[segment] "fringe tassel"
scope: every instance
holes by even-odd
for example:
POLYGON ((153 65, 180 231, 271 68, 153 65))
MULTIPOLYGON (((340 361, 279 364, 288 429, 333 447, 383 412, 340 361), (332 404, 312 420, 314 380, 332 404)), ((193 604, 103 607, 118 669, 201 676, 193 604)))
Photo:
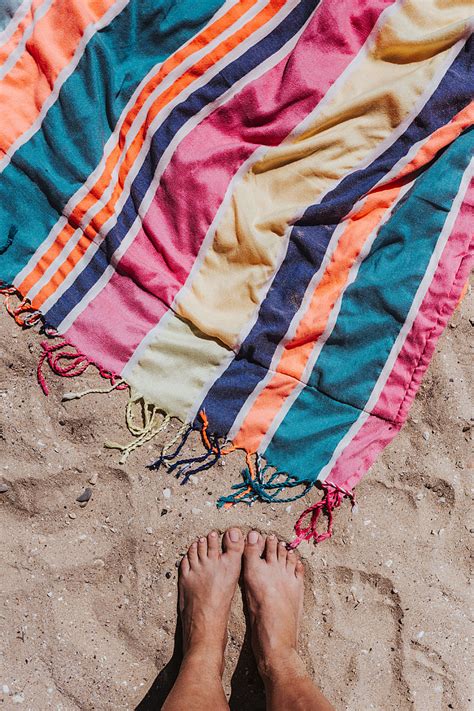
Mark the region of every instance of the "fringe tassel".
POLYGON ((124 464, 131 453, 149 441, 162 431, 166 429, 171 419, 169 415, 164 416, 161 422, 162 411, 159 408, 140 397, 133 397, 128 401, 126 411, 126 421, 128 430, 137 438, 127 444, 123 445, 115 442, 107 441, 103 444, 106 448, 117 449, 121 451, 122 455, 119 460, 119 464, 124 464), (141 407, 142 422, 139 426, 135 424, 134 419, 133 408, 138 402, 141 407))
POLYGON ((321 484, 325 496, 320 500, 305 510, 301 515, 295 525, 296 538, 292 542, 288 544, 288 549, 294 549, 304 540, 312 540, 316 544, 321 542, 331 537, 333 532, 333 512, 335 508, 338 508, 346 497, 350 499, 353 507, 355 504, 355 495, 351 492, 327 480, 321 484), (317 527, 318 521, 322 512, 326 513, 328 518, 328 524, 327 531, 318 534, 317 527), (307 526, 303 525, 304 520, 309 516, 311 517, 307 526))
MULTIPOLYGON (((232 487, 235 493, 219 499, 217 503, 218 508, 229 508, 240 501, 249 505, 258 500, 267 502, 288 503, 295 501, 302 497, 313 487, 313 483, 306 484, 303 490, 292 496, 280 498, 280 494, 285 490, 301 487, 302 483, 292 478, 285 472, 274 471, 266 477, 268 470, 273 468, 268 464, 261 468, 261 457, 257 454, 255 470, 249 465, 242 473, 243 479, 242 483, 237 484, 232 487)), ((248 462, 250 455, 248 455, 247 460, 248 462)))
POLYGON ((7 311, 21 328, 28 328, 43 322, 43 317, 40 311, 32 307, 30 300, 26 298, 21 298, 21 296, 13 286, 0 285, 0 293, 4 295, 4 303, 7 311), (15 306, 12 302, 12 297, 16 297, 20 301, 15 306))
POLYGON ((196 424, 184 426, 178 435, 174 438, 173 443, 168 444, 162 451, 160 456, 147 467, 151 470, 156 470, 163 464, 170 473, 175 473, 176 478, 182 477, 181 482, 182 485, 188 482, 191 476, 198 473, 209 469, 213 467, 221 457, 236 449, 232 446, 224 450, 221 447, 217 435, 210 436, 208 433, 208 420, 204 410, 199 413, 200 424, 196 424), (205 451, 202 455, 196 457, 179 459, 175 461, 185 445, 191 432, 200 430, 201 436, 205 451), (177 440, 181 434, 181 439, 175 451, 171 454, 166 453, 177 440))
MULTIPOLYGON (((112 385, 116 384, 118 379, 116 375, 104 369, 96 364, 86 356, 76 350, 67 350, 73 348, 65 340, 53 343, 44 341, 40 344, 43 350, 38 362, 37 371, 37 379, 45 395, 49 395, 49 390, 43 372, 43 366, 46 360, 54 373, 63 377, 75 377, 83 374, 88 367, 92 365, 97 368, 100 375, 105 379, 110 380, 112 385)), ((117 385, 117 389, 123 389, 126 384, 121 385, 117 385)))

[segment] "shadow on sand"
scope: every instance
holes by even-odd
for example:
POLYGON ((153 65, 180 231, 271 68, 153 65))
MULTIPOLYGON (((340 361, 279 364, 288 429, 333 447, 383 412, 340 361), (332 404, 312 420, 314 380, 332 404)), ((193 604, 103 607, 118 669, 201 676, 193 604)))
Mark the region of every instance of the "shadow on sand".
MULTIPOLYGON (((231 680, 231 692, 229 703, 231 711, 265 711, 265 698, 263 684, 258 673, 250 641, 248 613, 244 605, 244 611, 246 623, 246 632, 237 664, 231 680)), ((182 657, 182 633, 179 615, 175 631, 173 654, 169 661, 156 678, 146 695, 134 711, 160 711, 177 677, 182 657)))

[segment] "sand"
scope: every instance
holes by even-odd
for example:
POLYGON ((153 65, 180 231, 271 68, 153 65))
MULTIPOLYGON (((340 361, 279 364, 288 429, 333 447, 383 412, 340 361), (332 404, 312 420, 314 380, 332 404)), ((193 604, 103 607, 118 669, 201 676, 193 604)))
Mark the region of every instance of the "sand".
MULTIPOLYGON (((183 488, 165 471, 151 472, 144 467, 159 450, 159 437, 119 466, 117 452, 102 448, 105 439, 128 440, 123 418, 127 394, 93 395, 62 405, 62 392, 103 384, 92 371, 74 382, 48 374, 50 397, 43 396, 34 379, 41 337, 34 331, 22 333, 2 310, 0 317, 0 482, 10 488, 0 495, 0 708, 5 709, 110 710, 157 709, 175 673, 174 645, 177 574, 176 562, 195 535, 237 524, 247 531, 250 526, 290 539, 294 520, 305 505, 239 507, 220 513, 213 504, 237 480, 242 461, 238 453, 183 488), (93 474, 99 475, 90 502, 82 509, 75 500, 93 474)), ((352 514, 347 501, 337 513, 334 538, 317 547, 304 543, 299 549, 307 564, 305 623, 301 651, 315 678, 339 711, 472 709, 470 672, 472 627, 468 623, 469 550, 473 523, 469 518, 472 457, 470 434, 472 392, 469 388, 469 344, 473 296, 468 296, 445 331, 405 428, 358 487, 358 512, 352 514)), ((265 706, 245 631, 240 591, 232 613, 225 680, 233 709, 257 711, 265 706)), ((187 451, 199 451, 197 437, 187 451)))

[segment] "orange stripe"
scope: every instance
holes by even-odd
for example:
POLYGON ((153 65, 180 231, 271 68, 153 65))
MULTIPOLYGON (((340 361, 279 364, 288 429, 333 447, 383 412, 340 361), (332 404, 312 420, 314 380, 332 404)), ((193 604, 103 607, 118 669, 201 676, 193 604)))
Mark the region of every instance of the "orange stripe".
POLYGON ((350 270, 371 233, 380 223, 387 211, 394 203, 406 179, 422 166, 426 164, 445 146, 449 144, 468 126, 474 123, 474 101, 464 109, 448 124, 438 129, 420 149, 414 158, 386 185, 379 185, 370 192, 360 210, 348 219, 347 226, 340 237, 329 264, 314 292, 310 303, 299 324, 295 336, 286 344, 274 375, 258 396, 253 404, 233 442, 236 448, 242 448, 251 453, 256 452, 275 417, 285 401, 289 397, 303 377, 305 367, 316 343, 325 330, 331 313, 347 282, 350 270))
MULTIPOLYGON (((108 202, 85 229, 77 245, 71 252, 67 259, 50 280, 33 299, 32 303, 39 309, 44 302, 58 287, 86 252, 90 244, 96 237, 102 226, 112 215, 116 204, 121 194, 126 176, 134 164, 145 139, 148 128, 160 111, 198 77, 203 74, 266 23, 281 9, 287 0, 270 0, 267 6, 243 27, 222 43, 188 70, 156 99, 149 111, 145 122, 130 146, 119 171, 119 176, 112 195, 108 202)), ((66 243, 74 231, 68 224, 35 269, 27 278, 28 285, 23 284, 18 288, 24 293, 40 278, 49 264, 61 250, 62 245, 66 243)), ((70 219, 77 224, 107 185, 110 176, 106 175, 106 181, 103 175, 96 185, 74 210, 70 219)), ((115 164, 119 155, 119 147, 114 152, 113 160, 115 164)), ((242 9, 243 2, 238 9, 242 9)))
POLYGON ((23 54, 0 83, 0 102, 3 119, 0 126, 0 153, 6 153, 13 143, 34 124, 40 113, 42 106, 51 93, 51 89, 61 71, 70 63, 88 25, 99 20, 113 4, 116 0, 56 0, 38 22, 23 54), (39 71, 35 57, 41 57, 41 71, 39 71))

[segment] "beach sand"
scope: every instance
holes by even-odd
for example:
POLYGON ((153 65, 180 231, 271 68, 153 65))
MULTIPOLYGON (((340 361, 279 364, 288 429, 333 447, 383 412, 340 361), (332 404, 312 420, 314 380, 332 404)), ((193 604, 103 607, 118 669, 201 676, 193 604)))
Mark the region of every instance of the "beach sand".
MULTIPOLYGON (((290 540, 294 521, 307 503, 300 501, 288 506, 258 504, 218 512, 214 502, 239 479, 243 456, 237 452, 184 488, 168 473, 144 468, 178 425, 134 454, 121 467, 117 451, 103 449, 104 439, 124 441, 130 438, 124 424, 125 392, 91 396, 61 404, 63 392, 104 384, 92 370, 77 380, 60 379, 45 369, 51 392, 46 398, 37 386, 35 372, 41 338, 35 331, 22 332, 2 310, 0 323, 0 482, 10 487, 0 495, 0 709, 113 710, 158 708, 175 672, 174 645, 177 587, 177 561, 196 535, 238 524, 245 532, 252 526, 290 540), (87 485, 93 489, 92 499, 82 509, 75 499, 87 485), (93 474, 99 475, 95 486, 87 483, 93 474)), ((469 345, 473 296, 468 294, 442 338, 405 427, 358 487, 358 512, 353 514, 347 500, 336 513, 334 538, 316 547, 304 542, 299 550, 307 565, 306 604, 301 651, 315 679, 338 710, 471 710, 472 627, 468 623, 470 533, 473 523, 469 516, 473 456, 470 441, 472 391, 469 386, 469 345)), ((232 612, 225 681, 233 709, 256 711, 264 708, 262 689, 247 642, 240 590, 232 612)), ((197 434, 186 451, 199 452, 197 434)), ((306 500, 309 504, 320 496, 314 491, 306 500)))

